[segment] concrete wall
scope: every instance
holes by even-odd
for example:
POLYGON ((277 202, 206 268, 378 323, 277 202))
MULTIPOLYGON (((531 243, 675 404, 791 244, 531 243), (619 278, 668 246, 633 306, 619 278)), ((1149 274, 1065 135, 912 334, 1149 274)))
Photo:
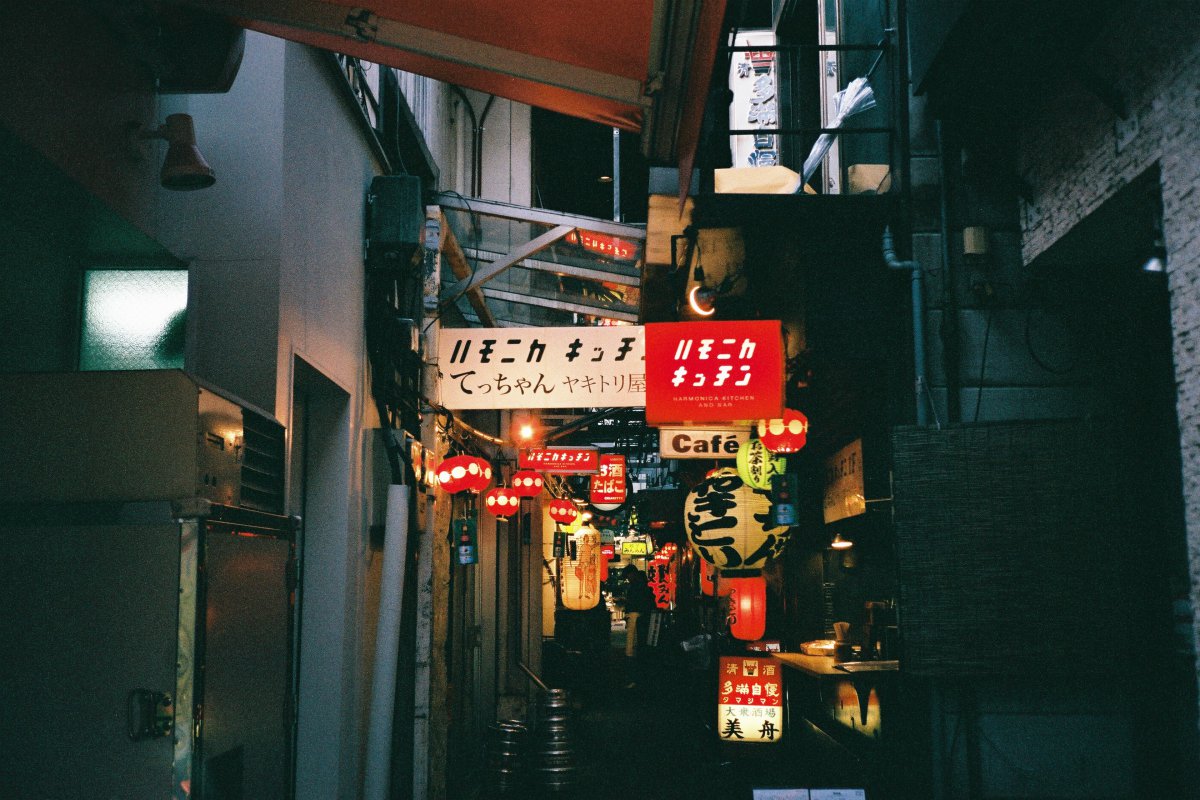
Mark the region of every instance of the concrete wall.
MULTIPOLYGON (((313 50, 262 35, 248 33, 244 59, 233 87, 223 94, 157 96, 144 69, 98 20, 70 5, 50 15, 18 9, 7 15, 0 39, 0 84, 8 101, 0 105, 0 123, 15 136, 5 153, 35 145, 53 175, 73 192, 70 204, 50 190, 38 210, 54 210, 53 224, 24 225, 17 214, 0 214, 0 230, 27 231, 0 259, 0 317, 14 319, 4 308, 19 299, 40 310, 10 332, 20 340, 0 362, 2 369, 73 369, 78 269, 103 255, 151 258, 188 266, 190 286, 186 367, 196 375, 274 415, 292 432, 297 401, 310 410, 305 457, 307 504, 293 485, 289 513, 309 512, 304 570, 297 797, 355 797, 360 792, 364 689, 369 686, 370 640, 363 598, 374 595, 368 531, 367 399, 363 334, 363 243, 366 188, 380 170, 357 119, 347 106, 323 57, 313 50), (157 186, 166 143, 131 138, 131 122, 148 130, 176 111, 193 115, 199 149, 217 173, 216 185, 197 192, 169 192, 157 186), (108 243, 120 237, 134 245, 107 252, 91 228, 101 219, 108 243)), ((0 183, 0 199, 10 207, 22 203, 22 190, 0 183)))
POLYGON ((1187 0, 1158 0, 1136 7, 1137 26, 1121 20, 1111 26, 1094 48, 1132 113, 1124 121, 1092 95, 1070 85, 1031 101, 1022 136, 1020 175, 1033 187, 1033 201, 1025 205, 1023 251, 1026 261, 1038 255, 1137 176, 1157 164, 1160 170, 1174 349, 1178 422, 1182 433, 1183 483, 1193 607, 1200 602, 1200 359, 1196 356, 1200 343, 1200 216, 1194 195, 1200 184, 1200 130, 1196 100, 1200 79, 1200 7, 1187 0))

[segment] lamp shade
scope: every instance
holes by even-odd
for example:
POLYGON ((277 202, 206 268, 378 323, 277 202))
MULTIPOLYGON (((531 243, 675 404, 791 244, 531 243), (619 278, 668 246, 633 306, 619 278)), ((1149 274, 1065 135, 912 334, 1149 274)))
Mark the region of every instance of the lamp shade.
POLYGON ((809 426, 809 422, 806 416, 800 412, 792 409, 785 409, 782 418, 760 420, 757 425, 758 438, 769 451, 782 454, 798 452, 806 445, 809 426))
POLYGON ((579 515, 579 511, 572 501, 564 499, 556 499, 551 501, 548 511, 551 519, 558 523, 569 524, 575 521, 579 515))
POLYGON ((513 491, 520 497, 535 497, 540 494, 544 486, 544 477, 535 470, 522 470, 513 474, 511 482, 513 491))
POLYGON ((439 486, 448 493, 453 494, 468 489, 471 484, 469 472, 469 456, 458 455, 448 458, 442 461, 436 472, 439 486))
POLYGON ((561 563, 560 580, 561 601, 564 607, 577 611, 586 611, 596 606, 600 598, 601 567, 600 534, 595 528, 584 526, 576 536, 575 559, 563 559, 561 563))
POLYGON ((787 542, 788 526, 773 526, 770 517, 770 501, 767 492, 749 487, 734 469, 726 467, 698 483, 687 496, 684 509, 684 523, 690 545, 702 559, 724 571, 756 572, 782 552, 787 542))
POLYGON ((699 559, 700 567, 700 588, 703 595, 725 597, 730 594, 731 586, 728 579, 720 578, 718 570, 702 558, 699 559))
POLYGON ((486 492, 484 496, 484 508, 491 513, 500 517, 509 517, 516 513, 520 506, 520 498, 513 489, 502 487, 496 487, 486 492))
POLYGON ((766 606, 766 588, 765 579, 761 576, 727 578, 731 589, 729 597, 729 614, 728 619, 731 634, 739 640, 754 641, 762 638, 765 632, 766 606))
POLYGON ((760 439, 749 439, 739 447, 736 458, 737 472, 746 484, 757 489, 771 489, 771 478, 777 475, 782 475, 786 470, 787 464, 785 455, 771 453, 760 439))

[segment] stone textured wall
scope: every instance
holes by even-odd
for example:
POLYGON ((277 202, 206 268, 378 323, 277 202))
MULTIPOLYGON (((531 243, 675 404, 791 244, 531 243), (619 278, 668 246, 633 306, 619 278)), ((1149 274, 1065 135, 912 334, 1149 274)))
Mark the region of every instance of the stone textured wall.
POLYGON ((1158 0, 1135 5, 1113 22, 1087 55, 1083 66, 1111 82, 1127 103, 1127 119, 1122 118, 1069 76, 1050 76, 1045 94, 1031 99, 1023 119, 1020 174, 1034 192, 1022 210, 1024 260, 1031 261, 1129 182, 1156 164, 1160 169, 1173 333, 1178 416, 1181 432, 1184 497, 1194 607, 1200 607, 1200 451, 1200 219, 1200 197, 1195 196, 1200 183, 1200 4, 1192 0, 1158 0))

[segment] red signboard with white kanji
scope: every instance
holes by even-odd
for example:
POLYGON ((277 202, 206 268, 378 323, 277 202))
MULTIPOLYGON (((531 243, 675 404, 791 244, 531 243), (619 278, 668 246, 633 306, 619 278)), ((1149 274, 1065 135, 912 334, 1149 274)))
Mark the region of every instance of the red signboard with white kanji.
POLYGON ((651 426, 718 422, 725 423, 782 416, 784 367, 781 323, 777 320, 709 322, 657 323, 645 325, 646 379, 646 420, 651 426))
POLYGON ((779 742, 784 736, 782 670, 780 663, 773 657, 720 657, 720 672, 718 680, 718 731, 722 741, 741 742, 779 742))
POLYGON ((623 504, 627 499, 626 476, 626 464, 624 455, 606 453, 599 455, 598 472, 590 478, 590 494, 589 499, 592 504, 623 504))
POLYGON ((599 468, 599 452, 594 448, 560 447, 546 447, 548 448, 526 449, 519 450, 518 464, 521 469, 531 469, 546 473, 571 474, 588 474, 597 473, 599 468))

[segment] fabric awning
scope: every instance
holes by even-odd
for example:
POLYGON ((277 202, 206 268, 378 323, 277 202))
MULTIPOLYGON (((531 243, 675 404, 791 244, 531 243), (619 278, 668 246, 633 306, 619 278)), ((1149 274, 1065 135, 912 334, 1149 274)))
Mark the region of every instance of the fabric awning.
POLYGON ((189 0, 189 5, 228 15, 246 28, 393 67, 542 108, 628 130, 649 132, 647 154, 654 161, 676 164, 694 150, 726 0, 575 0, 553 3, 531 3, 526 0, 443 0, 434 4, 404 0, 361 0, 355 5, 335 0, 189 0))

